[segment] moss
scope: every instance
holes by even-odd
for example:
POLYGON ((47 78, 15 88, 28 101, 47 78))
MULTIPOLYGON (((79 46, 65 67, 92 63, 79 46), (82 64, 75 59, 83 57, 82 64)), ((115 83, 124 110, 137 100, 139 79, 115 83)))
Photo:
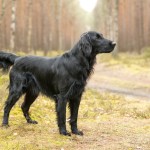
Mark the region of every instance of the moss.
MULTIPOLYGON (((32 149, 30 150, 68 149, 93 149, 97 150, 102 149, 110 149, 115 150, 117 146, 120 150, 129 149, 136 149, 138 144, 144 149, 148 149, 149 147, 150 126, 148 125, 150 117, 150 105, 149 101, 139 101, 135 99, 128 99, 125 97, 117 94, 113 94, 109 92, 101 92, 91 89, 87 89, 82 98, 79 113, 79 117, 78 124, 85 134, 83 137, 73 135, 70 137, 65 137, 58 134, 58 130, 56 122, 56 116, 54 102, 48 98, 44 96, 40 95, 37 100, 32 106, 30 110, 31 115, 34 119, 38 121, 39 125, 31 125, 27 124, 23 116, 20 106, 23 101, 23 97, 15 106, 12 110, 10 116, 10 127, 7 129, 0 127, 0 149, 13 150, 11 149, 20 150, 25 150, 32 149)), ((138 56, 129 56, 129 58, 133 58, 133 60, 126 60, 127 53, 122 56, 120 56, 117 59, 111 58, 111 55, 107 57, 103 57, 100 61, 105 63, 105 65, 115 66, 120 65, 125 68, 134 72, 135 74, 143 70, 149 66, 149 64, 145 64, 144 60, 138 56), (130 64, 132 61, 132 65, 130 64), (141 67, 145 65, 145 67, 141 67)), ((8 75, 0 75, 0 123, 2 120, 4 103, 8 94, 6 88, 8 84, 8 75)), ((127 86, 133 86, 126 82, 120 83, 127 86)), ((67 121, 67 128, 70 132, 70 127, 67 121)), ((121 82, 114 79, 112 83, 121 82)), ((69 111, 67 111, 67 118, 69 115, 69 111)), ((56 54, 47 54, 50 55, 57 55, 56 54)))

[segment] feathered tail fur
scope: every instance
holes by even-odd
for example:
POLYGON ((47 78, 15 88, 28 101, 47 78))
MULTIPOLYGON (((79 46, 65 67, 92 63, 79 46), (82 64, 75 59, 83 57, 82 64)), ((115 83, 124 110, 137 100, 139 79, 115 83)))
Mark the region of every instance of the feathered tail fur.
POLYGON ((1 69, 6 72, 7 71, 8 71, 10 67, 14 64, 15 60, 20 56, 17 56, 14 54, 2 51, 0 51, 0 69, 1 69))

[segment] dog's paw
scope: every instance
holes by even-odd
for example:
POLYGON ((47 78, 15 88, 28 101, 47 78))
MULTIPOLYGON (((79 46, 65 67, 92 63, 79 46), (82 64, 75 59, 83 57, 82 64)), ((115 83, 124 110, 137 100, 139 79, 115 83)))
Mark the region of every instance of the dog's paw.
POLYGON ((34 120, 28 120, 27 122, 30 124, 38 124, 38 122, 34 120))
POLYGON ((72 131, 72 134, 83 136, 84 135, 82 131, 75 130, 77 131, 72 131))
POLYGON ((59 133, 62 135, 67 136, 71 136, 71 134, 70 133, 66 131, 63 131, 59 133))
POLYGON ((3 122, 2 127, 4 128, 8 128, 10 126, 8 124, 4 124, 3 122))

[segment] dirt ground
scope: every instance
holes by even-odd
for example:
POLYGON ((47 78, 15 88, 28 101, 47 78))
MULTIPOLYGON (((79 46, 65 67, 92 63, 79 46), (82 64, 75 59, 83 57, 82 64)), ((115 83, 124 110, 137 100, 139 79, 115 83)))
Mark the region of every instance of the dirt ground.
POLYGON ((127 97, 131 97, 137 99, 150 101, 150 69, 144 69, 140 70, 140 68, 134 68, 126 67, 121 65, 107 66, 108 65, 104 63, 100 63, 95 65, 95 69, 93 75, 92 74, 90 81, 89 79, 88 85, 91 89, 92 88, 96 89, 100 91, 106 91, 115 93, 126 96, 127 97))
MULTIPOLYGON (((136 65, 131 65, 129 66, 121 64, 109 64, 101 62, 94 66, 95 68, 94 73, 89 80, 86 91, 82 99, 79 114, 79 121, 78 119, 79 128, 84 131, 84 136, 77 136, 73 135, 70 137, 66 137, 59 135, 56 123, 56 118, 55 114, 54 103, 50 102, 48 98, 41 96, 38 99, 33 105, 30 112, 31 112, 33 118, 39 121, 39 125, 29 125, 26 123, 21 111, 20 106, 22 102, 20 101, 16 104, 11 113, 10 118, 10 128, 7 129, 0 127, 0 150, 71 150, 150 150, 150 83, 150 69, 136 65)), ((2 120, 4 102, 8 93, 6 89, 8 82, 8 75, 0 76, 0 98, 1 102, 0 105, 0 123, 2 120)), ((68 123, 66 128, 70 129, 68 123)))

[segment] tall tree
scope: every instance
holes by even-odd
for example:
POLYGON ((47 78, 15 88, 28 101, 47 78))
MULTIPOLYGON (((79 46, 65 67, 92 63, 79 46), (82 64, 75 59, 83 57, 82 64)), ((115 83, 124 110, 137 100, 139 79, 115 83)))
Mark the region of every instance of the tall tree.
POLYGON ((10 39, 10 46, 11 50, 14 50, 15 46, 15 38, 16 24, 16 0, 12 0, 12 5, 11 14, 12 12, 11 17, 11 24, 10 28, 11 32, 10 39))
MULTIPOLYGON (((118 26, 119 28, 118 23, 118 3, 119 5, 118 0, 114 0, 113 3, 114 1, 113 15, 114 22, 113 20, 114 28, 113 30, 114 34, 113 40, 118 43, 118 31, 119 33, 118 26)), ((117 44, 114 51, 113 52, 114 55, 116 56, 118 52, 118 44, 117 44)))
POLYGON ((58 4, 58 15, 57 13, 58 17, 57 15, 58 19, 58 25, 59 39, 59 50, 62 50, 62 0, 57 0, 59 1, 58 4))
POLYGON ((58 51, 58 49, 62 49, 62 35, 61 31, 62 19, 61 21, 62 17, 61 15, 62 11, 62 0, 55 0, 54 5, 55 3, 55 15, 54 13, 55 17, 55 38, 57 39, 54 39, 58 41, 56 45, 57 49, 58 51))
MULTIPOLYGON (((5 13, 6 3, 6 1, 5 0, 1 0, 1 7, 0 20, 0 32, 2 29, 1 24, 2 26, 2 20, 5 13)), ((1 31, 0 40, 1 41, 2 41, 2 33, 1 31)), ((1 42, 0 43, 0 47, 2 47, 1 44, 1 42)))
POLYGON ((32 5, 32 0, 28 0, 28 28, 27 41, 28 49, 28 53, 32 48, 31 47, 32 45, 31 44, 32 30, 32 7, 33 3, 32 5))

